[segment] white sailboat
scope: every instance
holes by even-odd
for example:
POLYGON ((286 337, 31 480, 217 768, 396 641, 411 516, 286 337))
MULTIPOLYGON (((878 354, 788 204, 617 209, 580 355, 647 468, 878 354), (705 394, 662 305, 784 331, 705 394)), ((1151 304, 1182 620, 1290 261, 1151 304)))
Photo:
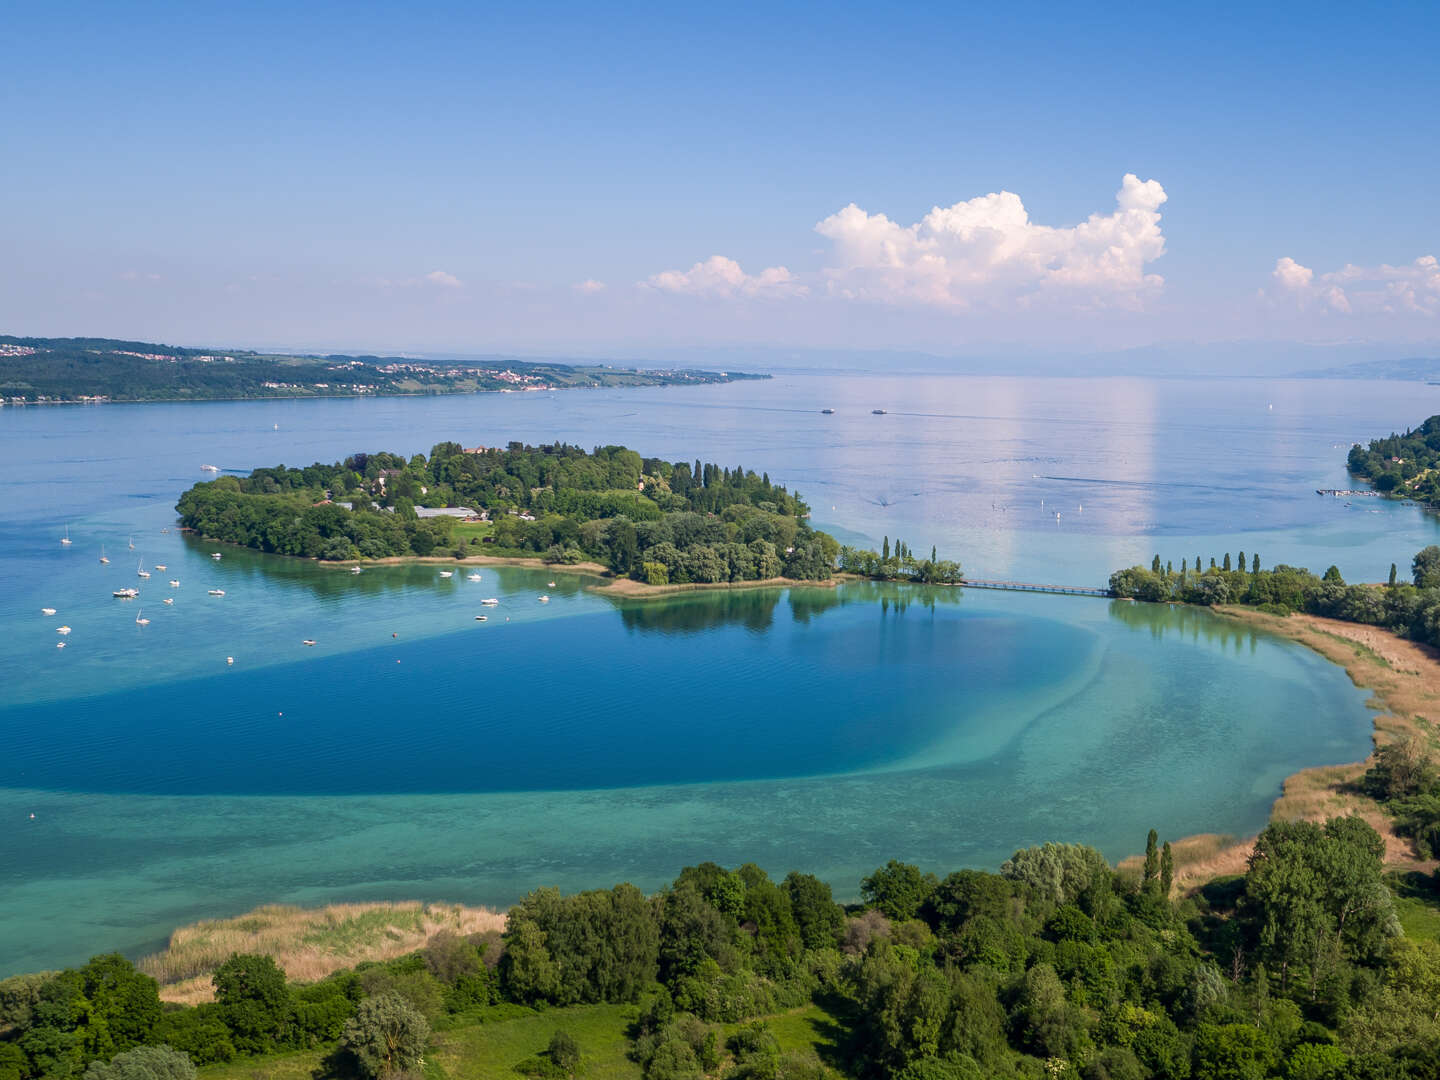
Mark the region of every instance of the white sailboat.
POLYGON ((64 546, 68 546, 71 545, 73 541, 68 537, 68 525, 66 525, 64 534, 59 542, 64 546))
POLYGON ((133 536, 129 536, 127 540, 129 550, 134 550, 135 546, 133 542, 133 536))
POLYGON ((143 607, 137 614, 135 621, 137 625, 142 626, 149 625, 150 621, 149 619, 143 617, 143 607))
POLYGON ((108 564, 110 561, 106 555, 103 544, 102 543, 99 558, 99 562, 102 564, 108 564))
POLYGON ((137 576, 143 579, 147 579, 150 577, 150 573, 143 568, 143 560, 137 566, 137 576))

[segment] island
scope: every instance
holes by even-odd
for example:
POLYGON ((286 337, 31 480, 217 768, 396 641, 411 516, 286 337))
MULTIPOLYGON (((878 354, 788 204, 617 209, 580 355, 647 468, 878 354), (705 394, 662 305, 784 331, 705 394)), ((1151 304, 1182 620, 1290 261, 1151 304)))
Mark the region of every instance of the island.
POLYGON ((419 395, 707 384, 771 377, 767 375, 668 368, 637 368, 496 356, 474 359, 438 360, 396 356, 276 354, 230 349, 185 347, 101 338, 51 338, 0 336, 0 403, 5 405, 419 395))
POLYGON ((428 454, 358 453, 332 464, 256 469, 247 476, 225 475, 195 484, 176 504, 182 526, 205 537, 271 553, 346 563, 361 560, 420 558, 541 559, 554 566, 584 566, 651 587, 694 586, 764 582, 831 582, 837 573, 931 584, 959 582, 961 566, 932 550, 928 558, 914 554, 903 540, 886 537, 880 553, 844 546, 809 524, 810 510, 800 495, 741 465, 665 461, 613 444, 588 451, 568 444, 471 446, 448 440, 434 445, 428 454))

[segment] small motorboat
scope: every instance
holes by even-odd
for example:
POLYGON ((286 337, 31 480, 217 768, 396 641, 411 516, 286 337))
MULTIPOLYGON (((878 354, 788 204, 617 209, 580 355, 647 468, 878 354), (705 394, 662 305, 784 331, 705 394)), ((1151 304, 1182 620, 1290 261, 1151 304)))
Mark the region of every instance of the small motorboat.
POLYGON ((304 639, 302 644, 308 647, 312 647, 316 645, 316 639, 304 639))
POLYGON ((478 615, 474 617, 475 621, 482 622, 488 621, 488 617, 484 615, 478 615))
POLYGON ((359 565, 355 565, 350 569, 349 573, 353 575, 357 575, 362 573, 362 569, 359 565))
POLYGON ((551 598, 547 595, 542 595, 538 598, 538 602, 543 603, 548 603, 551 598))
POLYGON ((180 583, 179 579, 170 579, 169 582, 170 587, 175 588, 179 587, 180 583))
POLYGON ((208 590, 208 594, 214 596, 219 596, 223 597, 226 593, 223 589, 213 588, 208 590))
POLYGON ((883 409, 872 409, 872 415, 887 415, 887 410, 883 409))
POLYGON ((166 564, 154 564, 154 569, 160 571, 164 571, 168 568, 166 564))
POLYGON ((132 587, 124 587, 113 591, 112 596, 116 598, 121 598, 125 599, 134 598, 139 595, 139 590, 132 587))
POLYGON ((822 414, 827 415, 833 415, 836 411, 832 408, 825 408, 821 410, 822 414))
POLYGON ((474 582, 482 581, 482 577, 479 573, 473 572, 467 575, 467 580, 474 582))
POLYGON ((56 632, 62 635, 67 635, 71 632, 71 628, 67 625, 63 625, 56 628, 56 632))
POLYGON ((440 571, 440 578, 451 578, 453 575, 453 571, 440 571))
POLYGON ((233 656, 227 656, 226 661, 227 665, 234 665, 234 660, 233 656))
POLYGON ((62 649, 66 647, 66 642, 62 641, 57 642, 55 647, 58 649, 62 649))
POLYGON ((172 597, 167 597, 162 600, 162 604, 169 605, 173 605, 174 601, 172 597))
POLYGON ((552 588, 556 587, 556 583, 554 581, 550 581, 547 586, 552 588))
POLYGON ((41 609, 42 615, 48 616, 52 616, 57 613, 55 608, 46 607, 41 609))
POLYGON ((499 602, 498 598, 486 598, 481 601, 483 606, 498 606, 499 602))
POLYGON ((223 558, 222 553, 218 552, 212 552, 210 557, 215 560, 219 560, 223 558))

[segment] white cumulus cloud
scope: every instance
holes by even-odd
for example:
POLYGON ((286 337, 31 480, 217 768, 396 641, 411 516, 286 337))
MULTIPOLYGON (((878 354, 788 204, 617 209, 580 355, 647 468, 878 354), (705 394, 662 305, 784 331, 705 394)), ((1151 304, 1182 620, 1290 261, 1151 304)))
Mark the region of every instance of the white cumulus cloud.
POLYGON ((1116 197, 1116 208, 1072 226, 1047 226, 1032 222, 1020 196, 1006 190, 935 208, 917 222, 906 225, 852 203, 813 226, 831 245, 819 272, 801 277, 780 266, 750 276, 733 260, 717 254, 685 271, 672 270, 654 275, 643 284, 664 291, 718 297, 808 294, 814 286, 835 297, 895 305, 925 305, 948 309, 1014 309, 1046 304, 1071 308, 1134 307, 1163 287, 1163 277, 1147 272, 1148 265, 1166 252, 1159 210, 1168 197, 1159 182, 1126 174, 1116 197))
POLYGON ((462 281, 450 273, 440 270, 434 270, 424 276, 424 281, 444 288, 458 288, 462 286, 462 281))
POLYGON ((573 286, 574 290, 582 294, 591 295, 604 291, 607 287, 605 283, 594 279, 587 279, 577 283, 573 286))
POLYGON ((1347 264, 1338 270, 1318 275, 1289 257, 1279 258, 1272 274, 1272 295, 1292 302, 1303 309, 1316 309, 1342 314, 1440 316, 1440 261, 1433 255, 1425 255, 1407 265, 1397 266, 1386 264, 1370 267, 1347 264))
POLYGON ((668 270, 651 276, 641 285, 667 292, 711 297, 803 295, 809 289, 797 281, 788 269, 782 266, 768 268, 755 275, 746 274, 736 260, 720 255, 714 255, 702 262, 697 262, 688 271, 668 270))
POLYGON ((1159 208, 1168 198, 1160 183, 1126 174, 1116 198, 1117 209, 1108 215, 1092 214, 1085 222, 1065 228, 1034 224, 1019 195, 1004 190, 932 210, 915 224, 903 225, 852 204, 818 223, 814 229, 834 243, 830 264, 823 272, 832 294, 891 303, 915 303, 955 308, 1029 306, 1041 296, 1080 306, 1138 306, 1144 296, 1163 287, 1163 277, 1146 273, 1147 265, 1165 253, 1159 208))

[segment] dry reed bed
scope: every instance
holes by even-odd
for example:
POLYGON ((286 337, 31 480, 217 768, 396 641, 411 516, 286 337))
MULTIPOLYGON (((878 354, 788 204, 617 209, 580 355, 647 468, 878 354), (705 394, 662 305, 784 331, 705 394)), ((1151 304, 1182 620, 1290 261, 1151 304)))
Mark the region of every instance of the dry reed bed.
POLYGON ((417 951, 442 931, 464 935, 504 930, 505 915, 489 909, 413 901, 336 904, 314 909, 269 904, 239 917, 199 922, 173 931, 167 950, 142 959, 137 966, 161 983, 161 998, 193 1005, 214 998, 210 974, 234 952, 272 955, 290 979, 307 983, 366 961, 383 961, 417 951))

